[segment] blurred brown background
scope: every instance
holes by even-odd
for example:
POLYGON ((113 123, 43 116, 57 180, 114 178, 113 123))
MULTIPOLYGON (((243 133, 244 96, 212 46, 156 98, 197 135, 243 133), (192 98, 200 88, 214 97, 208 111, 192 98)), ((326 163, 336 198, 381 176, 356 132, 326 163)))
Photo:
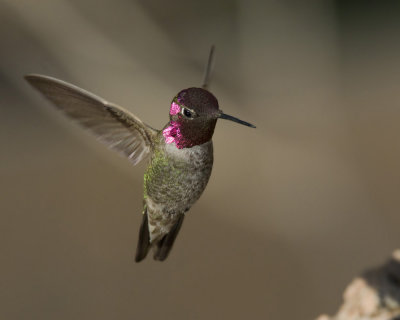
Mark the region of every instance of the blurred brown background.
POLYGON ((1 154, 0 177, 0 319, 311 319, 323 312, 333 312, 340 303, 342 291, 351 278, 367 267, 381 263, 400 244, 400 145, 400 1, 265 1, 239 0, 235 1, 29 0, 0 0, 0 142, 1 154), (55 76, 82 87, 125 107, 153 126, 160 128, 167 122, 170 99, 182 88, 200 85, 209 48, 212 43, 218 46, 212 88, 224 111, 256 124, 256 130, 220 120, 215 133, 215 166, 208 188, 187 217, 172 254, 165 263, 154 262, 151 258, 137 265, 133 261, 141 213, 144 163, 135 168, 125 159, 107 150, 90 136, 58 115, 21 77, 32 72, 55 76))

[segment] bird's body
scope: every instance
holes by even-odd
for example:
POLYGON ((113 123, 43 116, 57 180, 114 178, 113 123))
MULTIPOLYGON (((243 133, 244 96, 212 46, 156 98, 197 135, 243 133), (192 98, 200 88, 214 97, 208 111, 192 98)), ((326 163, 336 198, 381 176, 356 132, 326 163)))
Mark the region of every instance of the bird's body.
POLYGON ((136 256, 136 260, 139 261, 146 256, 148 249, 153 245, 156 249, 154 257, 158 260, 164 260, 172 246, 185 214, 200 197, 206 186, 211 174, 213 163, 213 151, 212 136, 216 121, 214 113, 218 111, 218 103, 214 96, 203 89, 197 88, 190 88, 181 91, 173 100, 170 109, 170 122, 161 130, 152 136, 150 160, 144 176, 144 196, 143 223, 136 256), (186 113, 190 110, 190 117, 183 115, 186 108, 186 113), (168 242, 168 237, 172 237, 172 241, 168 242), (199 127, 194 133, 193 128, 199 127))
POLYGON ((180 91, 173 99, 170 106, 170 120, 162 130, 156 130, 144 123, 138 118, 126 110, 80 88, 57 79, 41 75, 27 75, 26 80, 46 97, 63 113, 93 133, 96 137, 110 148, 122 153, 135 165, 145 158, 149 159, 144 179, 143 221, 140 228, 138 245, 135 260, 138 262, 145 258, 151 246, 155 249, 154 258, 161 261, 166 259, 182 224, 185 214, 200 197, 210 179, 213 163, 213 151, 212 136, 218 118, 228 119, 249 126, 255 126, 223 113, 219 108, 217 99, 204 88, 190 88, 180 91))
POLYGON ((213 163, 213 146, 211 141, 188 148, 177 149, 174 144, 166 144, 163 135, 159 134, 144 177, 144 203, 147 210, 150 235, 150 239, 153 243, 168 233, 171 227, 177 220, 179 216, 185 214, 198 199, 204 190, 210 177, 213 163))

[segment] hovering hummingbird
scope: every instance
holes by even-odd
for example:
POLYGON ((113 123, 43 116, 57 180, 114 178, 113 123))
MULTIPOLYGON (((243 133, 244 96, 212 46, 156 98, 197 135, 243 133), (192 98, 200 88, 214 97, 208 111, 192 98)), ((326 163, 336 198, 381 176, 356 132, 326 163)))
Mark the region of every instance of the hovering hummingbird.
POLYGON ((150 248, 154 247, 154 259, 162 261, 167 258, 182 224, 186 213, 199 198, 207 185, 213 167, 213 149, 212 138, 217 119, 227 119, 254 128, 254 125, 238 119, 222 112, 214 95, 207 90, 214 50, 212 46, 209 56, 204 81, 201 88, 192 87, 181 91, 172 99, 169 112, 169 121, 162 130, 154 129, 126 110, 76 86, 48 76, 32 74, 26 75, 25 79, 55 105, 55 107, 93 133, 96 137, 110 148, 122 153, 135 165, 148 156, 150 158, 144 177, 143 217, 140 229, 135 261, 139 262, 145 258, 150 248))

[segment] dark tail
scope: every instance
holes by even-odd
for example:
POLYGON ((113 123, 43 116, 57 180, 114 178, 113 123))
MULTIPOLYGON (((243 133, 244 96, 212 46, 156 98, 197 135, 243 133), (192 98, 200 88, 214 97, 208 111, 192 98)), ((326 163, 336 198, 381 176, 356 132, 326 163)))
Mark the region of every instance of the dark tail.
POLYGON ((184 219, 185 214, 180 214, 178 220, 172 228, 169 233, 164 236, 157 244, 157 246, 156 251, 154 255, 154 259, 160 261, 164 261, 168 256, 181 227, 184 219))
POLYGON ((139 262, 145 258, 151 245, 150 242, 150 238, 148 224, 148 220, 147 209, 145 209, 145 210, 140 228, 139 234, 139 238, 136 252, 135 261, 139 262))
MULTIPOLYGON (((160 261, 164 261, 168 256, 171 250, 178 233, 182 225, 184 217, 184 214, 180 214, 177 221, 168 234, 165 235, 162 239, 157 242, 155 250, 154 259, 160 261)), ((150 242, 150 237, 149 233, 148 220, 147 209, 145 209, 139 233, 139 238, 136 252, 135 261, 138 262, 142 261, 147 255, 149 250, 152 245, 150 242)))

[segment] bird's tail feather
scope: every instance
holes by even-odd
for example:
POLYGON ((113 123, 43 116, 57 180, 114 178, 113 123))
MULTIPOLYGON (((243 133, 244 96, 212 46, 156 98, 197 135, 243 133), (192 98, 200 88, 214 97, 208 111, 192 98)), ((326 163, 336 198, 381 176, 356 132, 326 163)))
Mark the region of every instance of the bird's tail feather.
POLYGON ((139 238, 136 252, 135 261, 138 262, 142 261, 147 255, 150 248, 154 245, 154 259, 160 261, 164 261, 168 256, 170 252, 181 227, 184 219, 184 214, 179 215, 178 219, 173 226, 169 232, 159 240, 154 243, 150 243, 150 238, 148 220, 147 207, 144 210, 142 222, 140 228, 139 234, 139 238))
POLYGON ((135 259, 136 262, 139 262, 145 258, 148 252, 151 245, 150 242, 150 237, 149 232, 148 221, 147 208, 144 209, 144 210, 142 222, 140 227, 138 244, 137 247, 135 259))
POLYGON ((185 214, 180 214, 177 221, 176 222, 169 232, 169 233, 164 236, 157 244, 156 248, 155 249, 154 259, 160 261, 164 261, 168 256, 181 227, 184 219, 185 214))

